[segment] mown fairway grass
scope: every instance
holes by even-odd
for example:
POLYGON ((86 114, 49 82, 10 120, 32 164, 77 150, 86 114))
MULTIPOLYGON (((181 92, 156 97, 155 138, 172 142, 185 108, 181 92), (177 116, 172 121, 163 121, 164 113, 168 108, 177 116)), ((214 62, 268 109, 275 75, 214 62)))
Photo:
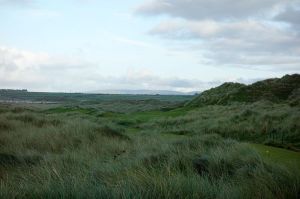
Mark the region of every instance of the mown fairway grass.
POLYGON ((268 146, 260 144, 251 144, 252 147, 260 153, 263 157, 272 161, 278 164, 284 165, 292 168, 296 168, 300 170, 300 153, 284 149, 268 146))

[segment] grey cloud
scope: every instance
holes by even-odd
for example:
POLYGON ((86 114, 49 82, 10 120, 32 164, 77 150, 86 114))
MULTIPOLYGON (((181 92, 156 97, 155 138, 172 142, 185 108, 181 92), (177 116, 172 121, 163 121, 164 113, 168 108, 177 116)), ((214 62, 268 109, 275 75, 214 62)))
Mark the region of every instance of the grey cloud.
POLYGON ((277 46, 277 50, 272 49, 272 45, 270 45, 264 49, 259 49, 260 44, 257 44, 256 47, 251 47, 252 49, 243 48, 243 46, 233 46, 227 42, 218 41, 220 42, 211 43, 208 48, 210 52, 205 55, 205 57, 211 60, 211 64, 220 66, 224 65, 231 66, 246 68, 250 68, 258 70, 287 71, 300 72, 300 58, 299 53, 290 54, 280 50, 280 46, 277 46), (257 48, 257 50, 254 49, 257 48))
POLYGON ((158 35, 173 39, 203 39, 226 38, 243 38, 246 40, 259 40, 263 41, 268 40, 274 40, 278 39, 282 40, 287 39, 292 35, 285 30, 280 29, 276 27, 252 20, 245 20, 234 22, 221 22, 210 20, 193 22, 187 21, 170 20, 161 23, 152 29, 149 33, 154 35, 158 35))
POLYGON ((219 19, 223 20, 227 19, 244 18, 248 18, 249 16, 258 15, 263 13, 267 10, 271 10, 273 8, 277 5, 287 2, 291 2, 294 0, 238 0, 240 1, 232 0, 153 0, 145 3, 139 6, 136 11, 138 14, 151 15, 157 15, 166 14, 174 17, 178 17, 182 18, 195 20, 204 19, 219 19))
POLYGON ((241 67, 259 67, 267 69, 286 70, 300 70, 300 36, 299 31, 300 5, 298 0, 243 0, 239 1, 233 0, 154 0, 143 3, 135 12, 151 16, 165 14, 174 17, 160 23, 149 31, 149 34, 159 36, 165 39, 171 40, 175 40, 174 45, 178 49, 194 51, 201 54, 201 56, 208 60, 208 64, 219 65, 233 65, 241 67), (281 22, 291 23, 291 27, 282 26, 281 22))
POLYGON ((247 20, 235 22, 200 21, 199 22, 195 22, 171 20, 161 23, 150 31, 150 34, 161 36, 167 39, 181 40, 183 45, 185 40, 193 40, 192 44, 188 43, 190 50, 201 50, 205 49, 206 53, 203 55, 207 58, 210 59, 212 64, 240 65, 245 64, 253 66, 258 65, 274 65, 275 68, 285 69, 290 68, 299 69, 300 65, 300 37, 295 33, 285 29, 281 29, 271 25, 256 21, 251 21, 247 20))
POLYGON ((212 53, 206 56, 212 60, 211 64, 218 65, 223 65, 239 67, 244 68, 250 68, 258 70, 258 71, 262 70, 279 71, 291 71, 295 73, 299 72, 300 68, 300 58, 296 56, 283 55, 271 53, 268 54, 264 53, 259 53, 251 54, 239 51, 235 49, 230 49, 226 51, 219 51, 215 53, 212 53))
POLYGON ((285 22, 291 24, 296 30, 300 30, 300 8, 292 7, 288 7, 285 11, 279 14, 274 18, 275 20, 285 22))

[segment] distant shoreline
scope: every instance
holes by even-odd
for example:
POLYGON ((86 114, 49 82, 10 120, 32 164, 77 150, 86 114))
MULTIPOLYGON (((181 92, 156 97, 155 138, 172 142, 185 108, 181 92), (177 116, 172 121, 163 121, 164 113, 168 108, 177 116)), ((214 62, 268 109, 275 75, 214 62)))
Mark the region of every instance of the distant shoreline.
POLYGON ((0 103, 4 103, 17 104, 58 104, 58 102, 42 101, 38 101, 22 100, 0 100, 0 103))

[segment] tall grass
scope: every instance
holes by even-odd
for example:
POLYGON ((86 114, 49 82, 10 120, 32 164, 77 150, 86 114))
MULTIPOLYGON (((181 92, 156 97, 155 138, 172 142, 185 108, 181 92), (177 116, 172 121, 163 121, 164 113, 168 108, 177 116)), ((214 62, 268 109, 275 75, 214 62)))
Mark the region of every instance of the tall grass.
POLYGON ((151 121, 141 126, 145 130, 150 129, 150 130, 154 129, 159 133, 194 135, 207 134, 214 133, 219 134, 225 137, 233 138, 246 141, 251 141, 289 148, 300 148, 300 107, 292 107, 287 104, 276 104, 265 102, 257 102, 252 104, 239 104, 224 106, 208 106, 197 109, 184 116, 173 118, 164 118, 151 121))
MULTIPOLYGON (((182 128, 192 132, 201 132, 201 128, 196 131, 196 126, 190 129, 189 124, 196 125, 199 117, 208 117, 209 121, 213 121, 209 113, 204 114, 201 109, 182 118, 161 120, 149 123, 141 127, 143 132, 132 134, 125 130, 123 125, 118 124, 104 118, 88 118, 81 115, 48 114, 25 110, 20 113, 16 113, 7 107, 0 114, 0 198, 298 198, 300 188, 300 175, 297 170, 293 171, 265 160, 248 145, 231 139, 225 139, 212 131, 207 131, 191 136, 165 136, 163 129, 182 128), (204 167, 200 173, 196 162, 203 161, 204 167)), ((225 115, 226 109, 209 107, 207 109, 213 113, 217 111, 225 115)), ((242 114, 243 110, 237 110, 236 115, 242 114)), ((233 110, 237 107, 229 107, 233 110)), ((217 121, 212 125, 218 125, 217 121)))

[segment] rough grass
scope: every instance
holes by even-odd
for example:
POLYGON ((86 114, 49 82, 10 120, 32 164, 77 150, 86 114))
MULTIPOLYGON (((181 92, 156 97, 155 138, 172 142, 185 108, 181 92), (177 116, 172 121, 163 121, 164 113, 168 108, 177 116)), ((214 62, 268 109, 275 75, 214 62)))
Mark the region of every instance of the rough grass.
MULTIPOLYGON (((288 165, 270 161, 262 154, 253 149, 252 145, 221 137, 223 130, 221 123, 232 119, 228 115, 228 109, 232 111, 233 116, 243 117, 257 125, 252 109, 248 108, 252 111, 241 110, 237 107, 209 107, 195 111, 181 109, 172 111, 119 114, 113 113, 107 117, 92 115, 88 118, 86 113, 81 112, 70 115, 63 113, 49 113, 25 110, 21 112, 14 112, 12 107, 0 107, 4 110, 0 114, 0 161, 0 198, 271 198, 298 198, 300 191, 300 175, 298 171, 289 169, 297 166, 295 162, 288 165), (218 134, 201 128, 200 121, 207 125, 220 123, 218 134), (206 162, 204 168, 199 173, 199 167, 194 163, 204 158, 206 162), (191 136, 174 135, 177 128, 178 134, 187 134, 191 136), (197 132, 194 125, 198 125, 197 132), (220 117, 216 117, 218 112, 220 117)), ((282 109, 266 106, 266 113, 272 116, 270 120, 279 123, 285 120, 284 113, 289 112, 292 117, 297 117, 297 113, 293 113, 287 106, 282 109)), ((258 106, 260 110, 264 108, 258 106)))
POLYGON ((170 133, 177 134, 181 132, 187 135, 197 135, 215 133, 223 136, 245 141, 249 141, 282 147, 295 150, 300 149, 300 111, 299 107, 292 107, 287 104, 275 104, 268 102, 258 102, 251 104, 238 104, 223 106, 208 106, 196 109, 183 116, 175 117, 153 119, 148 122, 141 125, 142 129, 154 131, 160 134, 163 133, 170 133))

